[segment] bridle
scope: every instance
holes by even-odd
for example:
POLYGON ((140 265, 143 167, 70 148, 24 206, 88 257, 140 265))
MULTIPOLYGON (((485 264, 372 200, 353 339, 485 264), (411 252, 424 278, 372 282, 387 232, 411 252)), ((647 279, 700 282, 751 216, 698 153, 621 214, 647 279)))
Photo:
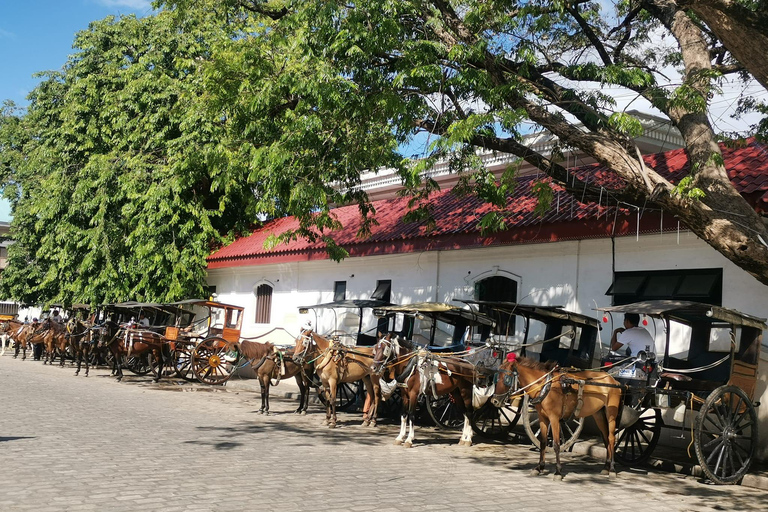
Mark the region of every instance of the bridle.
POLYGON ((376 356, 374 356, 371 367, 375 374, 381 375, 387 363, 389 363, 392 358, 398 356, 400 351, 399 336, 396 335, 392 338, 382 337, 377 343, 373 353, 376 354, 379 346, 383 347, 380 359, 376 356))

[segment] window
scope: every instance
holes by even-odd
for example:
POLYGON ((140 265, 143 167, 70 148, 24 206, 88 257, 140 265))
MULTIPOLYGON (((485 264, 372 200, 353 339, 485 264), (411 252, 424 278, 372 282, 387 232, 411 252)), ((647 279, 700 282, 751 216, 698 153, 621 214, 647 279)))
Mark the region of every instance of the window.
MULTIPOLYGON (((516 302, 517 298, 517 282, 512 279, 502 276, 493 276, 481 280, 475 283, 475 299, 482 301, 493 301, 516 302)), ((482 312, 492 317, 496 322, 494 333, 498 335, 507 335, 511 336, 515 334, 515 316, 508 313, 481 307, 482 312)), ((486 339, 490 333, 490 327, 482 327, 481 339, 486 339)))
POLYGON ((605 293, 613 297, 613 305, 621 305, 646 300, 655 300, 666 299, 692 301, 718 305, 722 304, 722 269, 690 269, 684 270, 644 271, 615 272, 613 283, 605 293))
MULTIPOLYGON (((391 302, 391 280, 378 280, 376 288, 370 299, 376 299, 384 301, 388 303, 391 302)), ((377 330, 380 332, 387 332, 389 327, 389 319, 385 317, 377 320, 377 330)))
POLYGON ((334 302, 343 301, 346 299, 346 281, 335 281, 334 288, 334 302))
POLYGON ((267 284, 262 284, 256 287, 256 308, 255 323, 265 324, 270 323, 271 315, 271 308, 273 288, 267 284))

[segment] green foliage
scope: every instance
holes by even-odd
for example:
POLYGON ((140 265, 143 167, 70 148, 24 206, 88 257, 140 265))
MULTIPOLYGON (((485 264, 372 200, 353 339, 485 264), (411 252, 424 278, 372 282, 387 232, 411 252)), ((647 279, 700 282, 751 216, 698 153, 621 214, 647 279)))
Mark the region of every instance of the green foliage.
POLYGON ((539 216, 543 216, 549 209, 554 198, 554 192, 549 181, 540 180, 534 183, 533 183, 531 188, 532 192, 537 198, 537 204, 534 213, 539 216))
POLYGON ((706 196, 705 192, 699 188, 693 186, 693 177, 689 175, 680 180, 680 181, 673 189, 672 193, 676 196, 689 199, 693 201, 697 201, 700 200, 706 196))
POLYGON ((2 287, 5 296, 27 303, 99 303, 126 300, 169 301, 203 294, 207 256, 214 244, 223 243, 232 232, 246 229, 255 218, 254 195, 238 169, 217 166, 210 149, 220 137, 219 121, 201 108, 202 78, 200 63, 223 28, 204 24, 200 18, 190 32, 175 30, 166 14, 144 18, 108 18, 94 23, 75 37, 75 51, 61 73, 43 74, 25 115, 3 110, 1 138, 4 194, 12 200, 12 232, 16 243, 9 248, 9 265, 3 274, 2 287))

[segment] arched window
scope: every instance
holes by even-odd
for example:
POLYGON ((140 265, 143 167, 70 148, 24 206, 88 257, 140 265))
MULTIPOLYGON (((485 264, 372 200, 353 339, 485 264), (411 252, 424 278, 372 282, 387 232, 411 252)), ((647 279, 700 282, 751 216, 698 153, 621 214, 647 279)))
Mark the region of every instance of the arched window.
MULTIPOLYGON (((516 302, 517 298, 517 281, 500 275, 496 275, 480 280, 475 283, 475 299, 483 301, 495 301, 516 302)), ((488 310, 483 311, 493 317, 496 321, 495 333, 501 335, 513 335, 515 330, 515 317, 510 315, 488 310)), ((490 328, 483 328, 483 339, 489 334, 490 328)))
POLYGON ((271 319, 271 308, 273 287, 265 283, 257 286, 255 290, 256 300, 256 306, 255 323, 266 324, 270 323, 271 319))

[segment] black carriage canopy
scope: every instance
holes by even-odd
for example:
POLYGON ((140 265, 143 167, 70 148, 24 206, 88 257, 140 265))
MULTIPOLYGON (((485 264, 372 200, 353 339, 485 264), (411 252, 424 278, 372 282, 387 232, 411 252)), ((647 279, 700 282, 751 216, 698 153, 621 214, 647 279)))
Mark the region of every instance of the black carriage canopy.
POLYGON ((228 304, 213 301, 204 299, 188 299, 171 303, 169 305, 178 306, 196 306, 212 308, 227 309, 233 309, 241 311, 244 311, 245 307, 228 304))
POLYGON ((391 305, 391 303, 387 301, 375 299, 351 299, 349 300, 343 300, 309 306, 303 306, 299 307, 299 313, 304 314, 313 309, 364 309, 369 308, 373 309, 391 305))
POLYGON ((766 329, 766 319, 753 316, 731 309, 720 306, 695 302, 671 300, 650 300, 623 305, 597 308, 597 311, 612 313, 633 313, 660 318, 667 318, 689 324, 702 322, 711 323, 723 322, 736 326, 751 327, 761 331, 766 329))
POLYGON ((469 322, 470 325, 484 325, 492 327, 495 326, 495 320, 482 313, 439 302, 423 302, 404 305, 395 305, 378 308, 374 310, 374 315, 379 316, 385 316, 394 313, 401 313, 407 315, 416 316, 420 315, 427 316, 439 321, 452 325, 463 322, 469 322))
POLYGON ((598 319, 581 314, 565 310, 562 306, 543 306, 524 304, 506 301, 485 301, 465 299, 467 300, 457 299, 460 302, 470 305, 475 305, 499 311, 513 315, 520 315, 545 322, 551 319, 560 320, 566 323, 579 326, 586 325, 594 327, 598 327, 599 323, 598 319))

